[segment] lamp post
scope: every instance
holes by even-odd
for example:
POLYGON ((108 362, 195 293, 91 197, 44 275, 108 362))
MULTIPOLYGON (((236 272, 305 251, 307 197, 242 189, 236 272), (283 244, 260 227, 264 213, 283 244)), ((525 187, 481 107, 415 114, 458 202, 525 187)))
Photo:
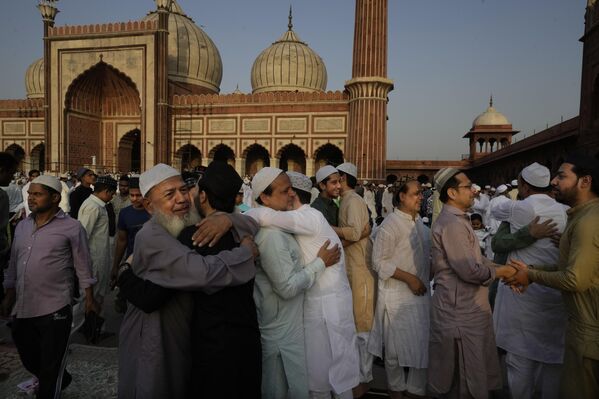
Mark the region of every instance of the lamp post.
MULTIPOLYGON (((51 161, 52 148, 51 145, 51 124, 50 101, 50 83, 51 79, 50 74, 50 62, 51 56, 50 51, 49 32, 50 28, 54 26, 55 18, 59 11, 55 4, 59 0, 40 0, 40 1, 37 7, 41 14, 43 22, 44 57, 44 127, 45 143, 47 150, 45 156, 45 165, 51 169, 55 169, 51 161)), ((61 169, 61 165, 59 163, 57 168, 61 169)))

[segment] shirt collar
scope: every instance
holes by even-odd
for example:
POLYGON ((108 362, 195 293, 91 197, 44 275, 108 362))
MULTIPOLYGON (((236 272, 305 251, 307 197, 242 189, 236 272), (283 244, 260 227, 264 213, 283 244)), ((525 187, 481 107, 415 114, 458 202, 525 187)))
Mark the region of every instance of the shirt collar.
POLYGON ((91 194, 90 197, 93 200, 91 201, 97 202, 95 203, 101 206, 104 207, 106 206, 106 203, 99 198, 93 194, 91 194))
POLYGON ((467 216, 466 212, 459 209, 453 206, 447 204, 443 204, 443 210, 457 216, 462 216, 467 217, 467 216))
POLYGON ((332 204, 334 204, 334 200, 326 197, 321 194, 319 197, 323 202, 329 205, 332 204))
POLYGON ((566 211, 567 215, 571 217, 580 212, 590 207, 599 205, 599 198, 595 198, 583 204, 571 208, 566 211))
POLYGON ((409 220, 410 222, 414 222, 419 219, 419 215, 415 216, 417 217, 413 219, 411 215, 400 210, 396 208, 395 207, 394 213, 396 214, 403 219, 409 220))

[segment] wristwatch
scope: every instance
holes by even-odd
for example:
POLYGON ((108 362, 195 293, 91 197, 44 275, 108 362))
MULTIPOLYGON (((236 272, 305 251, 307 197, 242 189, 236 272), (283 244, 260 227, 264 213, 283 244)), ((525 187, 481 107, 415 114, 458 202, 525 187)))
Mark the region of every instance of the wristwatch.
POLYGON ((131 265, 129 263, 125 262, 123 262, 119 267, 118 271, 117 272, 117 280, 118 280, 123 272, 131 269, 131 265))

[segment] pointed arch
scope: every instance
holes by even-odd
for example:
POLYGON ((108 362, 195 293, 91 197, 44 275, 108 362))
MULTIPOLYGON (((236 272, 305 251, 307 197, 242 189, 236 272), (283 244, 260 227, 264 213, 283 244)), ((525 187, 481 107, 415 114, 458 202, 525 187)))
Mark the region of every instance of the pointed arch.
POLYGON ((232 148, 226 145, 221 143, 212 148, 207 156, 214 161, 220 161, 228 163, 235 167, 235 153, 232 148))
POLYGON ((202 166, 202 154, 200 150, 195 146, 191 144, 186 144, 181 147, 176 151, 174 159, 173 166, 177 169, 183 171, 191 171, 202 166))
POLYGON ((315 150, 313 158, 314 158, 315 166, 314 170, 317 171, 321 167, 325 165, 331 165, 336 166, 344 162, 343 154, 342 150, 338 147, 330 143, 326 143, 315 150))
POLYGON ((246 161, 245 166, 245 174, 251 176, 255 175, 260 169, 266 166, 270 166, 270 154, 266 148, 258 144, 252 144, 243 151, 243 157, 246 161))
POLYGON ((306 155, 303 149, 296 145, 292 143, 290 143, 281 148, 277 154, 277 158, 279 158, 279 168, 285 171, 294 171, 302 173, 306 173, 306 155))

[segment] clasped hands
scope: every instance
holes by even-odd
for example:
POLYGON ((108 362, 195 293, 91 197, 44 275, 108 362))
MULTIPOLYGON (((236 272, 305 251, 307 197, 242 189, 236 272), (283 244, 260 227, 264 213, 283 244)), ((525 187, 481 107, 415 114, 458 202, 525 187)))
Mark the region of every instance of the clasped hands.
POLYGON ((507 262, 506 266, 511 268, 515 271, 510 275, 505 276, 502 278, 502 282, 510 287, 514 291, 519 293, 523 293, 531 282, 528 273, 529 267, 524 263, 518 260, 511 259, 507 262))

